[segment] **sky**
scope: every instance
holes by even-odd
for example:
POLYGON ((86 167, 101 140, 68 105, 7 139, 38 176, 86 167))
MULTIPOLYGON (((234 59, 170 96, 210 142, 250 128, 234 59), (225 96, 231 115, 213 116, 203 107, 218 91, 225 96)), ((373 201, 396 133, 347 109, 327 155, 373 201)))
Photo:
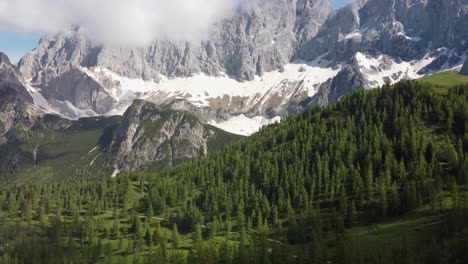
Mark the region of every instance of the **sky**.
MULTIPOLYGON (((42 32, 49 32, 60 31, 66 25, 87 23, 88 28, 93 29, 88 32, 97 42, 123 44, 144 45, 157 36, 163 35, 171 39, 197 39, 208 33, 208 26, 220 18, 218 14, 225 14, 231 12, 234 5, 241 0, 197 0, 197 5, 187 5, 185 0, 132 0, 130 8, 127 0, 101 0, 102 5, 96 5, 95 0, 82 0, 77 2, 88 3, 78 7, 71 4, 73 0, 62 0, 61 3, 68 2, 68 4, 60 6, 56 0, 3 0, 0 4, 0 50, 8 55, 13 63, 17 62, 22 56, 36 47, 42 32), (135 20, 130 22, 119 15, 105 14, 110 4, 113 6, 112 10, 123 10, 115 13, 126 13, 130 18, 132 11, 141 15, 135 20), (174 13, 180 13, 183 9, 184 24, 180 24, 174 13), (199 13, 200 5, 204 5, 205 15, 200 18, 199 13), (46 19, 42 18, 44 13, 60 14, 50 16, 46 19), (131 43, 115 43, 124 40, 135 40, 131 43), (149 27, 155 35, 147 35, 149 27), (131 37, 121 38, 121 34, 131 37), (148 8, 147 5, 154 5, 154 8, 148 8), (106 17, 106 21, 101 21, 102 17, 106 17), (16 19, 21 14, 21 20, 16 19), (154 19, 156 12, 158 19, 154 19), (27 16, 31 19, 23 19, 27 16), (170 27, 171 31, 166 30, 170 27)), ((333 7, 341 7, 351 0, 332 0, 333 7)))

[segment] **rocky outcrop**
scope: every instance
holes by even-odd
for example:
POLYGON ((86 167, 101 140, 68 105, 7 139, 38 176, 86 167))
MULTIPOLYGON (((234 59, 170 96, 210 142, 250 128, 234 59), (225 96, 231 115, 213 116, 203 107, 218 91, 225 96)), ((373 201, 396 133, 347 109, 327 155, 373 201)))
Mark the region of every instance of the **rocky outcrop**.
MULTIPOLYGON (((368 0, 347 6, 334 12, 325 23, 316 37, 302 47, 296 56, 303 59, 312 60, 328 52, 327 59, 337 61, 344 61, 353 57, 357 51, 374 55, 379 54, 384 54, 404 60, 411 60, 421 58, 427 54, 428 50, 434 52, 440 47, 444 47, 450 50, 455 49, 460 56, 467 48, 468 33, 465 29, 468 24, 468 2, 461 0, 451 1, 429 0, 368 0)), ((452 61, 453 66, 460 61, 452 61)))
POLYGON ((6 142, 5 136, 10 129, 19 123, 23 123, 26 127, 30 127, 33 122, 33 116, 38 113, 38 112, 29 105, 33 101, 26 88, 23 83, 21 76, 17 69, 11 64, 9 59, 5 54, 0 52, 0 129, 0 145, 6 142))
POLYGON ((467 76, 468 76, 468 59, 466 59, 465 62, 460 71, 460 74, 467 76))
MULTIPOLYGON (((44 96, 53 106, 58 104, 54 100, 71 102, 76 108, 86 111, 91 110, 98 114, 103 114, 122 103, 107 92, 111 87, 102 82, 97 82, 82 70, 97 67, 107 69, 120 76, 132 79, 141 79, 147 81, 159 81, 162 75, 170 78, 177 77, 186 77, 201 73, 211 76, 225 74, 239 81, 251 80, 264 73, 282 69, 291 59, 297 48, 314 37, 332 10, 328 0, 255 0, 244 2, 233 16, 218 23, 212 30, 209 39, 199 42, 168 41, 160 40, 144 48, 120 47, 104 47, 91 42, 79 28, 74 28, 68 32, 42 37, 37 48, 20 60, 18 66, 25 78, 41 89, 44 96)), ((57 110, 68 114, 69 110, 57 110)))
POLYGON ((145 168, 154 164, 166 164, 171 165, 179 161, 206 155, 210 146, 210 141, 216 137, 224 137, 228 134, 209 126, 203 124, 193 115, 187 112, 162 109, 151 103, 139 100, 136 100, 132 106, 125 113, 122 121, 115 131, 110 146, 108 155, 110 160, 115 163, 119 170, 131 171, 145 168))
MULTIPOLYGON (((0 53, 0 90, 10 89, 14 91, 18 97, 26 102, 32 103, 32 98, 28 92, 24 84, 21 74, 14 65, 12 65, 7 55, 1 52, 0 53)), ((6 100, 2 93, 1 99, 6 100)))
POLYGON ((94 79, 80 66, 70 62, 58 68, 60 72, 45 72, 43 75, 46 80, 44 80, 42 91, 42 95, 47 98, 63 101, 69 101, 76 107, 83 110, 86 110, 90 108, 97 114, 104 114, 110 111, 118 102, 107 90, 100 82, 94 79))
MULTIPOLYGON (((468 50, 468 4, 466 0, 441 1, 437 0, 357 0, 345 7, 332 11, 328 0, 245 0, 233 16, 215 25, 208 39, 201 42, 165 41, 159 40, 144 48, 117 47, 99 46, 89 40, 79 28, 55 35, 44 36, 35 50, 23 58, 18 65, 25 78, 31 81, 54 107, 67 101, 86 113, 101 115, 108 112, 121 114, 134 98, 143 98, 162 106, 169 104, 195 114, 205 122, 213 121, 220 122, 241 114, 248 117, 261 116, 267 118, 284 117, 302 110, 305 102, 310 102, 313 95, 322 87, 313 100, 320 104, 336 101, 339 97, 361 86, 376 87, 388 81, 394 82, 452 68, 460 65, 468 50), (181 89, 158 90, 156 83, 202 74, 220 77, 227 76, 239 82, 225 82, 232 87, 223 87, 224 83, 216 83, 223 92, 212 97, 181 89), (151 89, 138 90, 114 80, 104 80, 95 74, 108 70, 112 76, 121 81, 141 79, 140 85, 144 86, 153 80, 151 89), (245 86, 261 92, 235 94, 229 88, 237 87, 242 90, 237 84, 260 79, 268 75, 268 81, 257 82, 257 87, 245 86), (304 78, 286 70, 293 63, 302 63, 314 68, 305 74, 314 77, 304 78), (268 82, 272 73, 286 72, 277 83, 268 82), (356 64, 355 58, 357 54, 365 56, 365 60, 356 64), (366 69, 350 70, 348 66, 358 68, 364 65, 366 69), (335 87, 331 87, 333 80, 325 81, 334 75, 335 87), (323 73, 324 79, 318 74, 313 76, 314 71, 323 73), (339 69, 343 70, 340 76, 336 76, 339 69)), ((73 110, 66 109, 64 115, 74 119, 73 110)), ((200 81, 198 87, 207 84, 200 81)), ((177 85, 187 85, 176 81, 177 85)))
POLYGON ((151 46, 144 48, 112 47, 101 47, 92 43, 77 29, 62 34, 44 36, 39 43, 39 47, 20 61, 19 66, 26 78, 31 79, 37 84, 42 83, 44 69, 60 67, 66 62, 71 61, 83 67, 98 66, 108 68, 120 75, 131 78, 141 78, 145 80, 158 80, 160 74, 170 77, 182 77, 201 72, 211 75, 218 75, 221 71, 240 80, 250 80, 256 75, 260 75, 264 72, 280 69, 283 65, 289 61, 297 45, 313 38, 331 11, 330 3, 326 0, 301 0, 297 1, 281 0, 255 0, 250 1, 238 8, 237 13, 231 18, 221 22, 213 29, 208 40, 198 43, 159 41, 154 42, 151 46))
POLYGON ((311 98, 310 104, 324 106, 337 101, 343 96, 349 94, 358 89, 369 88, 368 84, 365 77, 359 69, 359 66, 355 64, 351 64, 339 72, 337 76, 329 80, 321 85, 318 92, 315 96, 311 98))

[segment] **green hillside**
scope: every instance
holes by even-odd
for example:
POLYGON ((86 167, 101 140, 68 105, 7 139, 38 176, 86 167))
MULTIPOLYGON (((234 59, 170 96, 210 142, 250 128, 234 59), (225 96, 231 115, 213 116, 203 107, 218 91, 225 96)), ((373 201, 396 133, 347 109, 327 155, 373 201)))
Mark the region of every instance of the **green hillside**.
POLYGON ((0 253, 4 262, 59 263, 354 263, 466 263, 468 259, 468 128, 468 85, 451 88, 442 93, 435 87, 417 82, 403 82, 394 86, 368 91, 358 91, 337 103, 324 108, 315 107, 282 123, 273 125, 248 138, 242 139, 201 159, 191 161, 153 173, 124 173, 115 179, 85 179, 51 184, 36 184, 7 189, 0 192, 0 253))
POLYGON ((20 126, 10 133, 10 143, 1 147, 2 165, 2 171, 4 175, 3 186, 11 184, 19 184, 35 182, 49 182, 83 176, 84 168, 88 168, 96 175, 112 175, 112 168, 106 167, 101 151, 100 142, 104 140, 106 130, 111 129, 117 125, 120 119, 119 117, 105 118, 87 118, 74 122, 64 121, 52 116, 47 116, 31 129, 25 130, 20 126), (13 167, 9 159, 16 158, 17 161, 13 167), (34 150, 36 150, 36 157, 34 158, 34 150))
MULTIPOLYGON (((32 127, 27 129, 21 123, 8 132, 8 143, 0 145, 0 187, 20 185, 28 183, 51 183, 58 180, 69 180, 89 177, 94 178, 107 178, 112 175, 115 168, 112 165, 113 161, 110 148, 111 142, 116 135, 116 130, 126 121, 121 117, 107 117, 85 118, 75 121, 66 120, 50 115, 46 115, 37 119, 32 127)), ((240 137, 207 125, 212 133, 208 140, 208 152, 215 151, 227 144, 239 139, 240 137)), ((146 133, 146 137, 140 137, 139 142, 158 137, 157 130, 162 127, 149 127, 153 124, 148 121, 148 125, 142 123, 139 128, 146 133)), ((146 169, 150 171, 158 171, 169 164, 166 162, 155 162, 146 169)), ((178 112, 171 110, 163 110, 165 117, 157 121, 161 124, 178 112)), ((189 122, 199 122, 195 116, 184 113, 189 122)), ((157 114, 160 110, 156 113, 146 113, 146 115, 157 114)))
POLYGON ((430 75, 419 80, 418 81, 418 82, 425 83, 429 84, 436 88, 444 90, 451 88, 455 86, 464 84, 468 84, 468 76, 461 75, 457 73, 450 71, 444 71, 446 72, 435 73, 437 74, 430 75))

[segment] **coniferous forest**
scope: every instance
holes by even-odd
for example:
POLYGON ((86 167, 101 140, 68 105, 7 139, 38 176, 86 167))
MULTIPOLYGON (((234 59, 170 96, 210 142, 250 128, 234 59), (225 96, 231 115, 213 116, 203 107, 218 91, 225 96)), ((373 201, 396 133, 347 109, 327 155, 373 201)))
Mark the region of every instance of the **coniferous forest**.
POLYGON ((0 263, 285 263, 468 263, 468 86, 440 89, 416 82, 405 81, 394 85, 368 91, 360 90, 325 108, 314 107, 281 123, 264 128, 250 137, 241 139, 208 156, 154 172, 121 173, 116 179, 82 170, 80 180, 30 184, 0 189, 0 263))

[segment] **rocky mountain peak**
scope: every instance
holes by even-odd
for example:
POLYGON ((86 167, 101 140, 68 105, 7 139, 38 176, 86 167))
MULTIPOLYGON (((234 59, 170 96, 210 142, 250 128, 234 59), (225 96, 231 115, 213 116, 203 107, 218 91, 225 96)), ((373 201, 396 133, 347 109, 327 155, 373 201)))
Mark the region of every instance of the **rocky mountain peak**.
POLYGON ((108 154, 109 158, 115 163, 119 170, 125 170, 130 171, 145 168, 155 163, 172 165, 183 160, 203 156, 207 154, 209 149, 213 147, 212 141, 226 140, 226 142, 235 137, 225 132, 208 125, 203 124, 200 120, 190 113, 183 111, 178 111, 167 109, 163 109, 151 103, 141 100, 135 100, 125 113, 121 122, 115 130, 108 154))
POLYGON ((303 109, 307 102, 313 101, 324 104, 338 100, 341 96, 357 88, 369 88, 406 79, 416 79, 435 72, 460 66, 468 51, 468 4, 466 0, 358 0, 342 8, 333 10, 329 0, 249 0, 242 4, 233 15, 214 25, 208 39, 196 42, 157 40, 146 47, 104 46, 93 43, 78 27, 59 34, 43 36, 36 49, 21 59, 18 66, 23 76, 44 100, 45 108, 71 119, 89 116, 122 114, 134 99, 142 98, 161 106, 170 104, 193 113, 203 121, 225 128, 240 125, 252 127, 273 122, 276 118, 284 118, 303 109), (228 121, 239 122, 234 125, 228 121))
POLYGON ((6 64, 11 65, 10 59, 9 58, 5 53, 1 52, 0 53, 0 62, 1 64, 5 63, 6 64))
POLYGON ((25 86, 25 83, 20 73, 14 65, 12 65, 8 57, 5 53, 0 52, 0 91, 6 94, 0 99, 6 100, 5 96, 6 96, 7 92, 13 96, 18 98, 26 102, 31 103, 33 102, 32 98, 25 86))
POLYGON ((282 0, 251 0, 242 5, 234 16, 219 23, 212 31, 209 39, 198 43, 179 41, 156 41, 150 46, 143 48, 119 47, 102 47, 93 43, 88 39, 77 28, 55 35, 47 35, 42 38, 37 48, 22 59, 18 65, 26 79, 31 79, 38 85, 42 84, 44 72, 51 71, 67 61, 72 61, 83 67, 89 67, 98 66, 107 68, 120 75, 130 78, 140 78, 146 80, 159 80, 160 75, 171 77, 185 77, 202 72, 208 75, 216 76, 223 72, 239 80, 251 80, 256 75, 261 75, 265 72, 280 69, 284 64, 289 62, 298 44, 306 42, 314 37, 332 9, 328 0, 300 0, 296 1, 282 0))

